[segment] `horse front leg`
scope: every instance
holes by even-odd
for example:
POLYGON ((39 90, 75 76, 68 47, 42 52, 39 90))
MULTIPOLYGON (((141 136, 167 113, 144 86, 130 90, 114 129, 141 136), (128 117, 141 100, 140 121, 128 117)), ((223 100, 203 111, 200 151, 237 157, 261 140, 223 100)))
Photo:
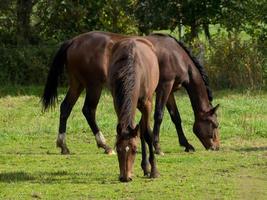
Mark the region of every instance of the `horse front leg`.
POLYGON ((88 87, 86 91, 86 96, 84 104, 82 111, 93 133, 95 137, 96 142, 98 147, 104 149, 106 154, 110 154, 108 155, 114 154, 114 152, 111 147, 108 146, 106 142, 106 140, 104 136, 100 130, 96 122, 96 109, 99 102, 100 97, 102 89, 102 86, 99 82, 98 87, 88 87))
POLYGON ((154 154, 153 145, 153 139, 152 132, 150 126, 150 114, 152 109, 152 105, 151 101, 148 100, 141 108, 140 110, 142 113, 142 126, 144 130, 143 131, 143 136, 145 140, 148 145, 149 149, 149 160, 151 167, 150 179, 151 178, 156 178, 160 175, 159 174, 156 163, 156 159, 154 154))
POLYGON ((174 95, 172 92, 169 96, 166 106, 167 106, 167 109, 171 117, 172 121, 175 125, 176 128, 179 141, 179 143, 180 145, 185 147, 185 150, 186 152, 195 151, 194 147, 190 144, 184 134, 184 132, 182 127, 182 123, 180 115, 175 101, 174 95))
POLYGON ((141 167, 144 173, 144 176, 149 176, 150 172, 148 159, 147 156, 147 150, 145 140, 144 134, 145 128, 143 122, 142 124, 143 120, 142 118, 139 124, 140 126, 140 132, 141 146, 142 156, 141 167))
POLYGON ((159 136, 160 128, 163 118, 164 113, 164 109, 170 93, 172 89, 174 81, 170 81, 166 83, 159 83, 156 93, 156 100, 154 116, 154 120, 153 137, 153 144, 155 149, 155 153, 160 155, 164 155, 164 154, 161 150, 159 142, 159 136))

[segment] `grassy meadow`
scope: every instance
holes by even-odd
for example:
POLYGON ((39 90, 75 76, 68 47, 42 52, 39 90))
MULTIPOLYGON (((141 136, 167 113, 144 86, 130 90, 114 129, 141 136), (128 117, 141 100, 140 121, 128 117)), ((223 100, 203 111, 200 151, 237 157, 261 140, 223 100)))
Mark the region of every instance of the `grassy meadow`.
MULTIPOLYGON (((221 142, 221 148, 219 152, 206 151, 192 132, 192 126, 194 119, 191 106, 187 95, 182 91, 176 94, 176 99, 183 121, 183 126, 188 140, 197 150, 193 153, 187 153, 179 146, 175 129, 166 111, 161 129, 161 146, 166 155, 157 157, 158 168, 161 175, 158 179, 149 179, 144 177, 140 166, 141 156, 139 152, 135 164, 133 181, 129 183, 119 183, 118 178, 119 171, 117 157, 104 155, 103 150, 97 148, 93 135, 81 111, 85 96, 80 97, 69 119, 67 129, 67 141, 71 154, 63 157, 55 145, 58 127, 59 105, 53 111, 42 113, 39 98, 43 87, 4 87, 0 88, 0 199, 125 199, 130 200, 137 199, 227 199, 266 199, 267 191, 267 91, 222 91, 214 92, 215 99, 214 104, 221 103, 218 115, 220 124, 221 142)), ((110 94, 104 90, 97 111, 98 123, 111 146, 115 144, 115 135, 116 119, 110 94)), ((61 89, 59 98, 61 102, 65 93, 65 89, 61 89)))

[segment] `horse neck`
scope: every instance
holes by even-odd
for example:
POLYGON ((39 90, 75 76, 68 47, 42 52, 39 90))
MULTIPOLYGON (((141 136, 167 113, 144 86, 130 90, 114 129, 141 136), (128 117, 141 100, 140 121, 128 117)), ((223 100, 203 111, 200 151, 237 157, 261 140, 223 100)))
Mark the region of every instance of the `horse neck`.
MULTIPOLYGON (((132 88, 134 89, 128 92, 130 93, 126 94, 131 96, 131 100, 127 102, 128 103, 123 102, 123 106, 121 108, 120 106, 119 117, 119 122, 121 125, 122 130, 127 129, 128 126, 132 126, 130 127, 134 128, 135 112, 136 114, 137 103, 138 99, 134 96, 135 90, 137 88, 132 88)), ((126 100, 125 98, 124 101, 126 100)))
POLYGON ((122 128, 126 128, 129 126, 133 127, 134 123, 135 111, 137 106, 138 96, 134 94, 136 94, 137 86, 135 81, 140 80, 136 78, 137 73, 136 72, 135 57, 134 46, 131 42, 128 49, 128 57, 126 65, 123 65, 123 69, 119 71, 121 77, 117 81, 116 91, 119 91, 119 95, 118 93, 116 94, 117 98, 119 98, 120 105, 118 105, 119 109, 119 121, 121 124, 122 128))
POLYGON ((123 115, 119 118, 119 122, 121 125, 122 130, 126 130, 129 125, 130 127, 134 128, 134 124, 135 112, 135 108, 132 107, 129 114, 127 115, 123 115))
POLYGON ((195 119, 200 117, 201 113, 203 113, 208 111, 212 108, 211 107, 210 101, 209 101, 207 92, 206 87, 202 78, 198 70, 195 66, 192 66, 190 70, 189 77, 189 83, 185 85, 185 87, 189 96, 194 113, 195 117, 195 119))

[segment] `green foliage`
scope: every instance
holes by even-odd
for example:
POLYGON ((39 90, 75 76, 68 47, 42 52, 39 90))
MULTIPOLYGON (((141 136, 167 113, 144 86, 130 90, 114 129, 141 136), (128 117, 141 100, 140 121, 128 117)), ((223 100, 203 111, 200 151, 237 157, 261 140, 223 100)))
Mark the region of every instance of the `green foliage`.
POLYGON ((206 53, 206 64, 211 82, 212 86, 220 89, 225 88, 261 88, 266 86, 266 73, 267 61, 262 53, 258 47, 257 44, 252 41, 242 41, 238 35, 234 35, 227 37, 220 35, 213 38, 212 44, 206 53))
MULTIPOLYGON (((97 0, 81 0, 77 1, 71 0, 19 0, 0 0, 0 68, 0 82, 15 84, 43 84, 52 54, 56 50, 55 45, 82 33, 94 30, 98 30, 129 34, 148 34, 156 30, 178 31, 178 37, 192 46, 202 35, 206 35, 205 46, 205 60, 203 52, 201 56, 207 64, 213 86, 219 88, 252 87, 250 88, 261 87, 266 84, 267 74, 266 60, 267 54, 267 20, 266 16, 267 10, 267 3, 263 0, 235 0, 231 1, 219 0, 208 0, 204 1, 190 0, 97 0), (213 35, 210 25, 216 25, 218 31, 223 29, 229 38, 218 36, 217 30, 213 35), (244 42, 236 36, 244 33, 249 37, 249 41, 244 42), (236 80, 241 80, 243 84, 238 84, 236 80)), ((201 51, 200 46, 196 45, 194 50, 201 51)))
POLYGON ((104 5, 105 1, 104 0, 96 1, 91 0, 75 1, 64 1, 60 0, 52 1, 42 0, 37 3, 33 15, 35 18, 35 26, 41 37, 45 39, 49 39, 53 38, 57 41, 65 40, 81 33, 90 31, 96 29, 100 29, 102 28, 99 21, 101 10, 104 5))
POLYGON ((46 80, 46 77, 51 60, 51 56, 54 52, 55 46, 30 46, 32 45, 18 47, 10 45, 0 46, 0 61, 1 59, 0 66, 1 71, 0 74, 0 85, 13 84, 34 84, 32 83, 39 84, 44 84, 46 80))
POLYGON ((96 1, 92 0, 74 1, 64 1, 60 0, 52 1, 42 0, 37 3, 35 7, 35 12, 33 13, 36 30, 42 38, 47 40, 52 38, 58 41, 62 41, 84 32, 95 30, 99 30, 123 33, 137 33, 135 20, 132 16, 133 8, 133 0, 121 1, 123 0, 104 0, 96 1))
POLYGON ((254 36, 254 33, 256 37, 258 31, 262 29, 264 27, 266 27, 267 20, 266 15, 267 9, 267 5, 265 0, 233 0, 229 1, 223 1, 222 6, 221 15, 218 22, 223 26, 226 27, 227 30, 232 32, 244 30, 250 33, 250 35, 254 36))
POLYGON ((169 11, 170 7, 172 6, 169 1, 153 0, 140 0, 136 2, 135 7, 134 15, 138 22, 138 28, 141 33, 149 34, 150 33, 154 30, 169 29, 172 22, 169 11))
POLYGON ((133 9, 134 1, 132 0, 106 0, 106 2, 101 11, 100 17, 99 20, 103 26, 103 30, 118 33, 132 34, 136 34, 138 33, 137 29, 137 25, 135 20, 133 16, 133 9))
POLYGON ((0 39, 1 43, 6 43, 13 44, 15 43, 16 21, 16 15, 13 14, 17 11, 15 11, 15 3, 14 1, 5 0, 1 1, 0 2, 0 39))

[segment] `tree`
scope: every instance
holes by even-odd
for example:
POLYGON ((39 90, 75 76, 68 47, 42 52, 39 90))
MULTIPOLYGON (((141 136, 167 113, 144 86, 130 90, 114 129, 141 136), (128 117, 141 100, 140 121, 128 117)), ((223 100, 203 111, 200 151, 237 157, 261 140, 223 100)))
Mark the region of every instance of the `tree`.
POLYGON ((3 44, 8 43, 16 43, 15 39, 16 29, 16 16, 14 15, 16 8, 16 2, 13 0, 3 0, 1 1, 0 2, 0 39, 3 44))
POLYGON ((134 17, 134 9, 135 1, 133 0, 106 0, 105 4, 103 8, 100 13, 100 22, 103 26, 102 28, 107 31, 115 32, 117 33, 136 34, 137 32, 136 26, 136 21, 134 17))
POLYGON ((181 27, 183 26, 187 27, 186 37, 188 40, 192 40, 198 36, 199 31, 203 28, 205 31, 207 37, 210 38, 209 25, 216 23, 220 12, 221 6, 221 0, 207 0, 203 1, 193 0, 167 0, 163 1, 159 0, 139 0, 137 3, 136 13, 136 17, 140 25, 139 26, 140 31, 146 33, 152 30, 169 29, 174 31, 177 27, 179 31, 179 38, 181 38, 181 27))
POLYGON ((169 29, 171 26, 172 20, 169 15, 168 11, 170 7, 170 3, 173 1, 168 0, 164 1, 158 0, 138 0, 135 5, 135 17, 138 23, 138 28, 141 33, 143 33, 148 34, 154 30, 169 29))
POLYGON ((16 6, 17 18, 17 24, 16 31, 17 39, 17 43, 21 44, 22 43, 29 43, 31 35, 31 31, 30 20, 32 12, 32 9, 34 4, 34 0, 17 0, 16 6))

